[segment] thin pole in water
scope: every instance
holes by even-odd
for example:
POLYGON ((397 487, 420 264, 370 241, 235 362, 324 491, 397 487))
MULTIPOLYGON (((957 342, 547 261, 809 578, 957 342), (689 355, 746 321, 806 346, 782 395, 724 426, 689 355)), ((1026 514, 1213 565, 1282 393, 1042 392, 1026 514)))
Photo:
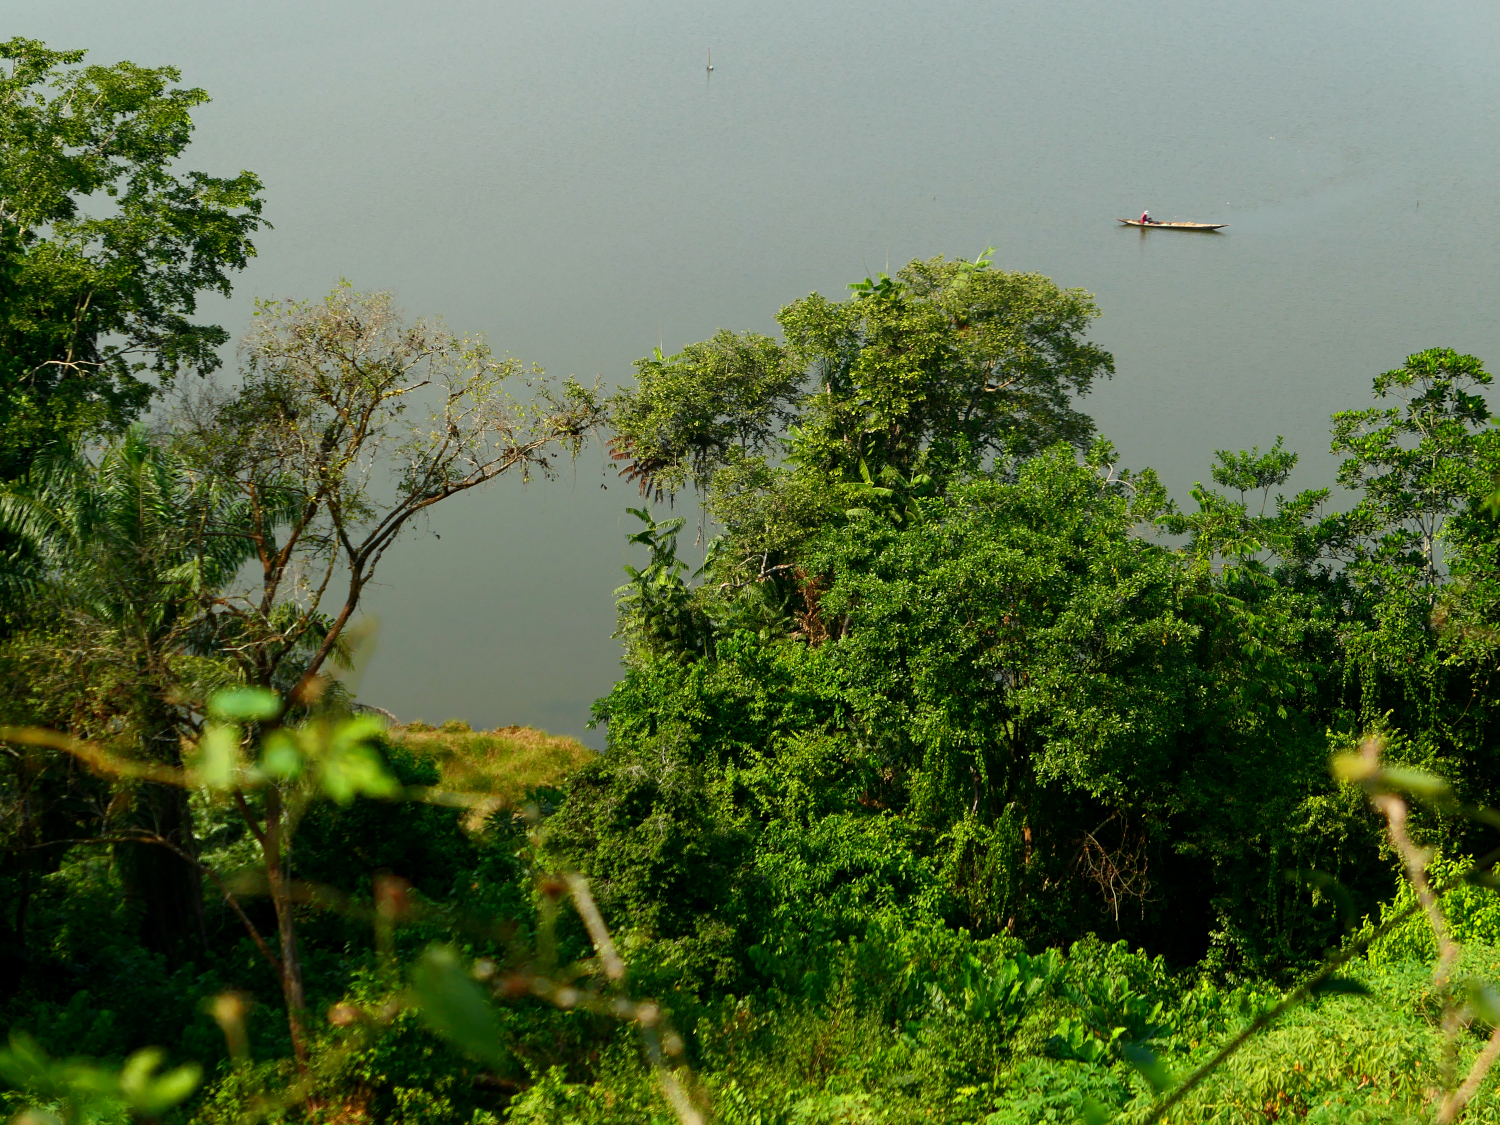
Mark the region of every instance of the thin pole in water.
POLYGON ((711 73, 714 69, 711 59, 711 48, 709 48, 707 58, 707 71, 711 73))

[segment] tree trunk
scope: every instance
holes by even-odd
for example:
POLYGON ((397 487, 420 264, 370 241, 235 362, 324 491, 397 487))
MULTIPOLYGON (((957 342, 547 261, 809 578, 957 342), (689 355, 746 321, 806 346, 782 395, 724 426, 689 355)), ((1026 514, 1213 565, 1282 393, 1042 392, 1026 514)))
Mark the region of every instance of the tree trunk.
MULTIPOLYGON (((16 886, 13 898, 7 905, 11 918, 0 917, 0 999, 8 999, 19 987, 24 978, 27 965, 26 932, 27 916, 32 889, 32 867, 30 853, 22 848, 17 855, 19 873, 12 877, 16 886)), ((11 866, 0 863, 0 868, 11 866)))
POLYGON ((147 949, 163 955, 173 970, 201 956, 206 948, 200 871, 190 857, 196 853, 188 793, 178 786, 145 782, 138 791, 133 822, 137 829, 160 838, 166 845, 148 840, 125 842, 117 846, 117 859, 129 895, 144 906, 140 938, 147 949))
MULTIPOLYGON (((163 955, 172 970, 197 959, 206 952, 201 873, 193 858, 197 855, 188 791, 177 785, 146 782, 137 790, 130 820, 133 828, 160 841, 145 840, 117 845, 116 858, 129 896, 144 907, 140 938, 147 949, 163 955)), ((143 748, 149 760, 179 767, 182 761, 176 716, 154 690, 147 700, 142 718, 145 735, 143 748)))
POLYGON ((277 920, 280 955, 280 977, 294 1057, 300 1071, 306 1071, 308 1053, 305 1028, 305 999, 295 926, 294 907, 291 891, 289 856, 283 846, 282 819, 283 805, 274 787, 268 793, 266 817, 262 845, 268 888, 277 920))

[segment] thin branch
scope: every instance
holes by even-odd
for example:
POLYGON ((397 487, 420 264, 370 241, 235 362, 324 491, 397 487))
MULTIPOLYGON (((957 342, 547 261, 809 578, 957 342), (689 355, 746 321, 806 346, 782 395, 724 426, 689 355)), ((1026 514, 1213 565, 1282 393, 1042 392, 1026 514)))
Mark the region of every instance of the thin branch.
POLYGON ((1462 1085, 1445 1099, 1436 1118, 1437 1125, 1449 1125, 1458 1118, 1468 1103, 1477 1092, 1485 1076, 1500 1056, 1500 1027, 1496 1027, 1486 1044, 1474 1061, 1462 1085))
POLYGON ((618 982, 624 978, 625 967, 617 952, 611 937, 591 894, 587 881, 580 874, 572 873, 565 878, 574 900, 575 906, 587 929, 599 955, 601 963, 610 980, 618 982))
POLYGON ((1433 974, 1433 988, 1440 991, 1446 986, 1450 972, 1461 951, 1453 939, 1444 915, 1426 877, 1426 864, 1431 856, 1412 842, 1406 831, 1408 809, 1404 800, 1394 794, 1384 793, 1372 797, 1372 804, 1386 817, 1389 837, 1402 859, 1409 880, 1432 929, 1439 949, 1439 958, 1433 974))
POLYGON ((273 970, 279 975, 282 971, 281 961, 276 957, 240 905, 237 898, 225 885, 217 873, 194 856, 171 841, 156 835, 142 835, 142 840, 163 846, 171 850, 210 878, 225 900, 240 919, 252 940, 273 970))
POLYGON ((264 849, 266 842, 266 834, 251 810, 241 790, 237 788, 233 792, 233 798, 244 821, 259 845, 264 849))
POLYGON ((0 740, 57 749, 73 755, 101 774, 151 781, 183 787, 190 787, 189 773, 179 768, 117 757, 96 743, 82 741, 60 733, 42 728, 5 726, 0 728, 0 740))

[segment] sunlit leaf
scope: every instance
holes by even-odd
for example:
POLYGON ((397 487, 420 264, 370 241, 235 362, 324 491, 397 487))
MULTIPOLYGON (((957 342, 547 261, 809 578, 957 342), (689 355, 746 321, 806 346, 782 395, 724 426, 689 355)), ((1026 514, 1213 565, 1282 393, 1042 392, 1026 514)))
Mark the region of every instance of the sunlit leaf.
POLYGON ((465 971, 459 957, 449 946, 432 946, 421 957, 411 971, 411 996, 424 1022, 434 1031, 474 1057, 496 1066, 506 1061, 506 1054, 501 1045, 501 1030, 499 1018, 483 988, 465 971))
POLYGON ((383 721, 374 715, 359 715, 339 723, 331 736, 330 745, 335 748, 349 745, 366 743, 376 739, 383 735, 386 729, 383 721))
POLYGON ((389 773, 381 756, 369 742, 383 732, 383 726, 378 720, 368 717, 358 717, 344 723, 335 731, 323 756, 319 780, 325 793, 341 805, 347 805, 357 796, 391 799, 401 795, 402 787, 389 773))
MULTIPOLYGON (((119 1072, 80 1060, 53 1060, 30 1038, 22 1034, 12 1034, 8 1050, 0 1050, 0 1077, 12 1086, 50 1100, 61 1100, 83 1107, 83 1120, 117 1116, 121 1099, 143 1116, 155 1117, 186 1099, 198 1086, 202 1069, 192 1063, 158 1075, 157 1071, 166 1056, 160 1048, 146 1048, 131 1055, 119 1072)), ((50 1113, 34 1108, 28 1119, 39 1125, 55 1120, 50 1113)))
POLYGON ((185 1100, 197 1087, 202 1069, 195 1064, 185 1065, 159 1075, 155 1073, 165 1057, 165 1053, 158 1048, 148 1048, 130 1055, 119 1075, 119 1088, 134 1109, 147 1116, 154 1117, 185 1100))
POLYGON ((1446 780, 1427 772, 1400 767, 1387 767, 1381 773, 1381 780, 1391 787, 1405 791, 1419 798, 1430 800, 1446 796, 1450 790, 1446 780))
POLYGON ((219 692, 209 702, 209 712, 216 717, 241 720, 266 720, 274 718, 281 713, 282 703, 277 693, 264 688, 242 687, 219 692))
POLYGON ((1356 784, 1366 781, 1379 772, 1379 763, 1358 753, 1342 753, 1333 757, 1331 764, 1331 770, 1335 778, 1344 782, 1356 784))
POLYGON ((264 741, 260 764, 261 768, 267 775, 285 780, 293 778, 301 772, 303 760, 294 738, 284 730, 277 730, 268 735, 264 741))
POLYGON ((237 781, 242 758, 239 731, 236 727, 216 725, 208 728, 200 739, 193 764, 199 784, 211 789, 228 789, 233 787, 237 781))
POLYGON ((11 1032, 8 1049, 0 1050, 0 1078, 13 1087, 26 1088, 41 1085, 41 1080, 50 1078, 50 1061, 47 1055, 31 1037, 23 1033, 11 1032))

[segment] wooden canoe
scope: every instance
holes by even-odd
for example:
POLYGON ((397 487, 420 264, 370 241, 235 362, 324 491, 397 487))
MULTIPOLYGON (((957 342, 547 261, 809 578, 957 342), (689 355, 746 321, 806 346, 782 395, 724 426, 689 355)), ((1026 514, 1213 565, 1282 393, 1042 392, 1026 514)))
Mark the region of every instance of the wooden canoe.
POLYGON ((1159 222, 1143 223, 1139 220, 1117 219, 1117 221, 1125 225, 1135 227, 1143 227, 1147 229, 1169 229, 1214 231, 1230 224, 1225 223, 1215 224, 1187 222, 1159 222))

